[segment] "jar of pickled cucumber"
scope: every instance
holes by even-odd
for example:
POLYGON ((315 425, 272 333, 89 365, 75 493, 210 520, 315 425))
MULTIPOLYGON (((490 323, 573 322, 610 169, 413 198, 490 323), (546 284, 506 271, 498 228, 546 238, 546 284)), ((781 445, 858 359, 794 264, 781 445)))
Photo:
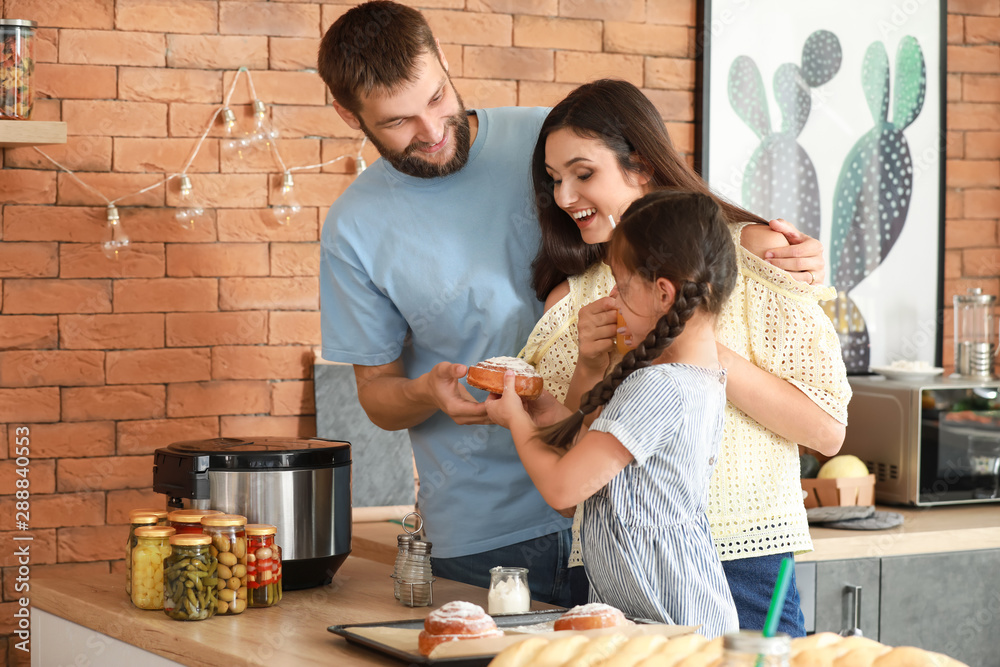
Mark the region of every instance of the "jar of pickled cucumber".
POLYGON ((218 603, 217 614, 241 614, 247 607, 247 541, 244 527, 247 520, 245 516, 225 514, 216 514, 203 517, 202 524, 205 534, 212 538, 210 551, 218 560, 218 603))
POLYGON ((137 543, 131 552, 131 582, 130 593, 133 604, 139 608, 151 610, 163 608, 164 586, 164 559, 172 553, 169 538, 175 534, 175 528, 163 526, 136 527, 135 532, 137 543))
POLYGON ((282 595, 280 579, 281 569, 281 550, 275 544, 276 526, 263 524, 248 524, 245 529, 248 542, 247 565, 247 582, 250 607, 270 607, 278 602, 282 595))
POLYGON ((34 93, 33 77, 34 69, 34 36, 37 25, 35 21, 15 19, 0 19, 0 119, 29 120, 33 109, 34 93))
POLYGON ((153 508, 137 508, 139 509, 134 509, 129 512, 129 518, 140 515, 152 515, 157 517, 157 525, 168 526, 170 525, 168 518, 169 510, 153 508))
POLYGON ((211 617, 217 612, 217 587, 219 580, 217 574, 218 560, 210 554, 212 537, 202 534, 198 535, 190 534, 176 534, 170 538, 171 554, 164 559, 164 592, 163 609, 170 618, 177 620, 203 620, 211 617))
POLYGON ((176 529, 178 534, 203 534, 203 528, 201 522, 202 518, 209 515, 222 514, 220 510, 200 509, 179 509, 170 512, 168 518, 170 525, 176 529))
POLYGON ((135 532, 136 528, 153 526, 157 525, 158 519, 155 515, 138 514, 133 511, 130 514, 130 526, 125 548, 126 580, 125 586, 127 595, 131 596, 132 590, 131 586, 132 582, 132 553, 137 541, 135 532))

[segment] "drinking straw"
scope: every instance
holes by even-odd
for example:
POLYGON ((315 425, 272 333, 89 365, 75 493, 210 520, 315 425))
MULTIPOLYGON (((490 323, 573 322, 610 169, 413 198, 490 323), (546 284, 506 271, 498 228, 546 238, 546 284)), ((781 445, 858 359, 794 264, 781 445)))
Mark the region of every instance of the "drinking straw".
MULTIPOLYGON (((785 603, 794 565, 793 558, 784 558, 781 562, 777 579, 762 631, 762 636, 767 638, 775 636, 785 603)), ((764 655, 758 655, 755 667, 762 667, 764 663, 764 655)))

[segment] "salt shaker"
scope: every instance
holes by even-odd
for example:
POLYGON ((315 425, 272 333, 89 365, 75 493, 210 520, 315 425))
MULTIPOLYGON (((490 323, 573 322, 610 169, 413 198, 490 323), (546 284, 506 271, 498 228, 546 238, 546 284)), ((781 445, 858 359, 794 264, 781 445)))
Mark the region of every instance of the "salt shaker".
POLYGON ((519 567, 505 567, 497 566, 490 570, 491 580, 488 598, 488 612, 491 616, 496 614, 523 613, 530 611, 530 591, 527 578, 528 569, 519 567))
POLYGON ((430 561, 431 543, 419 540, 413 540, 410 545, 410 549, 402 569, 399 580, 400 584, 400 602, 406 606, 412 607, 429 606, 433 603, 432 586, 433 580, 430 561))
POLYGON ((397 540, 398 552, 395 560, 394 571, 390 576, 394 578, 394 595, 397 600, 401 598, 400 581, 400 577, 409 553, 411 544, 416 538, 411 534, 405 533, 397 536, 397 540))

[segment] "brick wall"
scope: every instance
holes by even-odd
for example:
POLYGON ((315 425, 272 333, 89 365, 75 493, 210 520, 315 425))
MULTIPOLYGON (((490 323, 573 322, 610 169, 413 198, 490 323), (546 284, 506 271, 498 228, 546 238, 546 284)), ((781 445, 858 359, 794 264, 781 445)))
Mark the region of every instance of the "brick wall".
MULTIPOLYGON (((268 159, 237 161, 220 149, 221 126, 217 124, 189 173, 214 207, 207 222, 187 231, 173 220, 177 182, 121 202, 122 224, 133 241, 121 262, 107 261, 99 246, 107 238, 104 203, 30 149, 5 149, 0 184, 3 222, 0 265, 0 443, 0 524, 0 543, 10 543, 13 526, 15 427, 26 424, 32 430, 31 513, 34 571, 54 570, 71 577, 121 570, 127 510, 163 500, 150 491, 152 450, 181 439, 243 434, 312 435, 315 429, 311 374, 311 348, 319 343, 317 233, 327 205, 353 178, 352 159, 295 178, 304 214, 290 226, 275 225, 266 207, 276 197, 276 169, 268 159)), ((3 0, 3 17, 38 21, 35 119, 67 121, 69 142, 43 149, 111 198, 140 189, 181 167, 241 65, 252 70, 259 97, 266 102, 288 165, 315 164, 355 150, 358 136, 339 120, 314 69, 319 36, 351 3, 218 0, 3 0)), ((616 75, 642 86, 661 111, 678 149, 692 155, 695 135, 695 0, 429 0, 419 3, 444 47, 455 83, 469 106, 551 105, 580 82, 616 75)), ((949 11, 945 301, 970 284, 1000 295, 998 220, 1000 216, 1000 0, 951 0, 949 11)), ((15 599, 11 550, 4 550, 0 634, 11 631, 15 599)), ((232 101, 243 123, 249 118, 247 89, 241 83, 232 101)), ((944 359, 951 359, 951 317, 946 315, 944 359)))

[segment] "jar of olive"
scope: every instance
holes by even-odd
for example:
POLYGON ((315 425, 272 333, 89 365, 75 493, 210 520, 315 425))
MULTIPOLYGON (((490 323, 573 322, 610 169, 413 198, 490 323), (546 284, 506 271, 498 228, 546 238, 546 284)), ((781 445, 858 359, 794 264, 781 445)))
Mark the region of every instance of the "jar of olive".
POLYGON ((277 603, 281 598, 280 570, 280 549, 275 544, 276 526, 264 524, 248 524, 245 529, 248 542, 247 565, 247 581, 250 607, 269 607, 277 603))
POLYGON ((217 612, 217 587, 219 579, 217 575, 218 560, 210 554, 211 537, 203 534, 176 534, 170 538, 171 554, 164 559, 164 592, 163 609, 170 618, 177 620, 203 620, 211 617, 217 612))
POLYGON ((157 525, 158 520, 156 516, 151 514, 137 514, 134 510, 129 516, 130 526, 125 547, 126 581, 126 594, 131 596, 132 592, 132 552, 136 545, 137 541, 135 532, 137 528, 153 526, 157 525))
POLYGON ((204 533, 212 538, 210 551, 218 560, 218 605, 217 614, 241 614, 247 607, 247 541, 244 527, 247 520, 245 516, 226 514, 215 514, 201 518, 204 533))
POLYGON ((176 533, 175 528, 164 526, 144 526, 135 529, 136 545, 131 552, 131 580, 130 593, 133 604, 139 608, 151 610, 163 608, 164 578, 164 560, 172 551, 168 539, 176 533))
POLYGON ((201 509, 179 509, 170 512, 168 518, 171 526, 177 530, 177 534, 203 534, 203 528, 201 522, 202 518, 209 515, 222 514, 219 510, 201 509))
POLYGON ((141 515, 152 515, 157 517, 157 525, 166 526, 170 526, 168 519, 169 510, 153 508, 140 508, 138 509, 134 509, 129 512, 129 517, 141 515))

